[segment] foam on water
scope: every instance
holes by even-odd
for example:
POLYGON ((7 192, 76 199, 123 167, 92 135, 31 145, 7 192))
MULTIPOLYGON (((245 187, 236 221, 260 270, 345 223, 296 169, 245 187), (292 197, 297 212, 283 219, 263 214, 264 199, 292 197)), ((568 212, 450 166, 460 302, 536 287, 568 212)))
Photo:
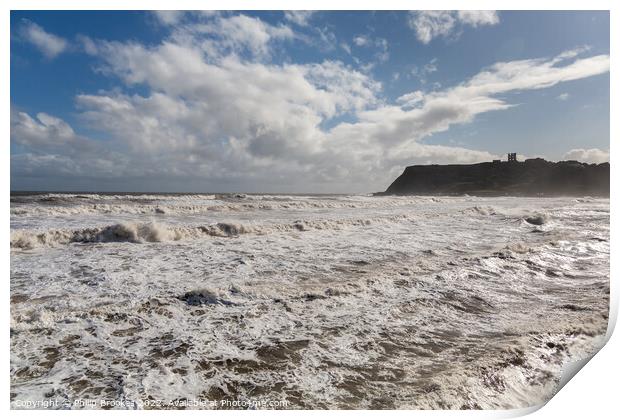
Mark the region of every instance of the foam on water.
POLYGON ((361 196, 285 196, 224 194, 212 195, 168 195, 164 196, 148 195, 131 196, 115 195, 71 195, 47 194, 42 196, 28 197, 20 196, 12 200, 11 215, 18 216, 56 216, 105 214, 124 215, 130 214, 143 215, 169 214, 174 215, 201 214, 216 212, 271 210, 369 208, 382 207, 386 205, 408 205, 423 202, 439 202, 440 199, 433 197, 393 197, 379 201, 371 197, 361 196))
POLYGON ((290 408, 515 408, 538 404, 552 395, 564 362, 586 356, 596 349, 607 326, 609 291, 609 200, 446 197, 290 196, 139 196, 51 195, 23 197, 11 203, 11 403, 20 400, 104 398, 126 401, 136 408, 147 399, 287 400, 290 408), (201 211, 152 214, 144 209, 176 205, 201 207, 201 211), (82 212, 83 205, 118 205, 118 213, 82 212), (219 201, 225 210, 213 212, 204 207, 219 201))

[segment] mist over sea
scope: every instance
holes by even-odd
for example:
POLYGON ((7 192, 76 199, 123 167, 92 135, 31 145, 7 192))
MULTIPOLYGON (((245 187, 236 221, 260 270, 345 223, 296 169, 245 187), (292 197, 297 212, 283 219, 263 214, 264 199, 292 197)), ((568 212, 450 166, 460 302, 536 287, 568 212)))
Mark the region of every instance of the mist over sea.
POLYGON ((20 401, 58 400, 70 406, 77 399, 105 399, 125 402, 128 408, 143 408, 144 401, 196 399, 241 401, 248 400, 287 401, 287 408, 428 408, 451 409, 521 408, 544 402, 554 393, 564 362, 588 356, 603 343, 609 308, 609 199, 586 198, 463 197, 334 195, 154 194, 12 194, 11 198, 11 406, 20 401))

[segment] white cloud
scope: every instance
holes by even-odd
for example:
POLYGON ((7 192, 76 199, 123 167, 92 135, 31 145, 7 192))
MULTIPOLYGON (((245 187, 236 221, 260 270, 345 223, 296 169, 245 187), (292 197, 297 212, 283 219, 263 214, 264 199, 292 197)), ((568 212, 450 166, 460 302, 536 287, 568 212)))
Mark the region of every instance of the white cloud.
POLYGON ((570 81, 608 72, 610 63, 608 55, 599 55, 576 60, 562 67, 558 66, 556 58, 548 59, 535 59, 496 63, 486 70, 479 73, 458 89, 462 91, 469 91, 481 94, 497 94, 510 91, 532 89, 539 89, 553 86, 561 82, 570 81))
POLYGON ((558 62, 563 60, 570 59, 571 59, 588 51, 591 49, 591 46, 586 45, 584 46, 579 47, 569 50, 565 51, 560 54, 555 58, 558 62))
POLYGON ((314 45, 319 48, 322 52, 331 51, 335 50, 338 45, 338 40, 335 34, 330 30, 326 27, 315 27, 311 29, 315 33, 315 37, 305 38, 306 42, 311 45, 314 45))
POLYGON ((179 23, 183 19, 185 12, 176 10, 162 10, 158 11, 154 11, 153 13, 159 22, 164 25, 175 25, 179 23))
POLYGON ((462 10, 457 12, 458 20, 465 24, 475 27, 485 25, 494 25, 499 23, 499 17, 496 11, 486 11, 466 10, 462 10))
MULTIPOLYGON (((354 45, 358 47, 369 48, 375 48, 374 58, 377 62, 381 63, 386 62, 389 58, 389 45, 386 39, 382 38, 374 38, 374 39, 369 36, 363 35, 359 35, 354 37, 352 41, 354 45)), ((377 63, 370 63, 371 66, 373 66, 377 63)))
POLYGON ((316 12, 314 11, 285 11, 284 14, 285 19, 294 23, 300 26, 307 26, 309 23, 309 21, 316 12))
POLYGON ((210 17, 206 20, 180 26, 176 28, 172 35, 172 41, 181 44, 191 44, 213 57, 233 53, 240 54, 247 52, 255 57, 268 58, 272 46, 275 42, 294 39, 294 33, 291 28, 285 25, 273 26, 259 19, 241 14, 227 17, 218 15, 213 18, 210 17))
POLYGON ((378 48, 379 49, 375 55, 375 58, 380 62, 385 62, 389 59, 388 44, 387 40, 382 38, 380 38, 376 40, 375 44, 378 48))
POLYGON ((23 112, 11 112, 11 130, 19 140, 20 144, 37 148, 50 147, 59 147, 71 142, 75 141, 76 137, 72 128, 63 121, 45 113, 38 113, 35 120, 23 112))
POLYGON ((438 36, 447 36, 452 32, 455 25, 455 20, 453 13, 445 11, 427 11, 423 12, 412 12, 409 21, 409 26, 415 30, 418 40, 425 44, 429 43, 434 38, 438 36))
POLYGON ((35 23, 24 19, 24 22, 20 29, 20 33, 23 38, 34 45, 43 55, 49 59, 54 58, 67 49, 69 44, 65 39, 56 35, 47 32, 41 27, 35 23))
POLYGON ((410 74, 414 77, 418 79, 422 84, 426 84, 428 76, 438 70, 437 59, 438 58, 434 58, 420 68, 421 67, 415 66, 411 69, 410 74))
POLYGON ((101 144, 79 135, 63 120, 44 113, 37 114, 36 119, 23 112, 11 110, 11 140, 25 149, 25 153, 16 154, 11 156, 13 173, 42 176, 52 175, 91 176, 99 176, 138 175, 138 172, 126 173, 124 169, 128 161, 127 157, 104 148, 101 144))
POLYGON ((419 11, 417 12, 411 12, 408 22, 409 26, 415 31, 417 39, 422 43, 427 44, 434 38, 441 37, 458 36, 457 30, 464 25, 475 27, 487 25, 494 25, 499 23, 499 17, 496 11, 419 11))
POLYGON ((425 74, 430 74, 435 72, 438 70, 437 65, 437 58, 434 58, 424 66, 423 70, 425 74))
POLYGON ((564 101, 568 100, 570 96, 568 93, 562 93, 556 97, 557 100, 564 101))
MULTIPOLYGON (((236 157, 245 157, 242 167, 252 168, 252 157, 260 160, 287 159, 291 162, 303 163, 321 151, 324 139, 323 133, 317 129, 321 122, 346 112, 361 109, 373 102, 378 85, 362 74, 347 68, 336 62, 327 62, 305 66, 289 65, 282 67, 243 63, 231 58, 217 66, 205 64, 200 68, 191 68, 193 77, 165 78, 146 75, 144 81, 153 83, 152 87, 160 92, 147 97, 111 94, 107 95, 80 95, 77 99, 83 118, 95 128, 101 129, 124 141, 132 153, 163 157, 161 165, 177 165, 177 160, 165 161, 171 152, 197 156, 214 168, 213 161, 228 156, 232 167, 236 157)), ((145 66, 157 68, 159 59, 152 56, 145 66)), ((164 62, 169 55, 168 51, 160 51, 164 62)))
POLYGON ((76 37, 78 45, 86 54, 92 55, 96 55, 98 52, 98 47, 96 43, 90 38, 86 36, 82 35, 79 35, 76 37))
POLYGON ((557 66, 555 58, 526 60, 496 63, 460 85, 441 91, 432 92, 421 97, 419 92, 401 96, 401 102, 405 103, 413 98, 418 106, 408 111, 396 106, 386 106, 360 113, 361 120, 374 123, 378 128, 377 135, 385 137, 385 141, 392 144, 399 141, 404 142, 412 138, 416 140, 434 133, 447 130, 451 125, 469 122, 478 114, 491 111, 504 110, 514 106, 495 96, 509 92, 547 88, 565 81, 575 80, 604 73, 609 71, 609 55, 600 55, 577 60, 562 67, 557 66))
POLYGON ((607 150, 602 150, 595 148, 590 149, 573 149, 564 154, 563 159, 566 160, 576 160, 585 163, 600 163, 609 162, 610 158, 609 151, 607 150))
POLYGON ((174 10, 159 10, 152 12, 157 22, 164 26, 170 26, 172 27, 177 26, 187 20, 191 17, 195 20, 201 20, 210 18, 218 15, 222 12, 215 10, 202 10, 196 11, 174 10))
POLYGON ((362 35, 359 35, 353 38, 353 43, 358 46, 364 46, 368 44, 369 42, 368 38, 362 35))
POLYGON ((412 107, 424 100, 424 93, 419 90, 398 97, 396 101, 404 107, 412 107))

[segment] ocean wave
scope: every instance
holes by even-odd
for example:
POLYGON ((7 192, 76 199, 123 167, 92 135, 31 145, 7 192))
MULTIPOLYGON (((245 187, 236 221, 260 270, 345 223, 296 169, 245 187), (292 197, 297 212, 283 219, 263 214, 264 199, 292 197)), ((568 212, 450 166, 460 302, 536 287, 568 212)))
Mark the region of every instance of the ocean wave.
POLYGON ((185 239, 194 239, 203 236, 218 236, 222 237, 238 235, 253 232, 253 227, 232 223, 218 223, 214 225, 193 227, 174 227, 152 222, 144 223, 125 222, 103 227, 76 229, 60 229, 43 232, 34 232, 26 230, 17 230, 11 234, 11 248, 24 249, 32 249, 47 246, 65 245, 72 243, 95 243, 118 242, 129 242, 136 243, 177 241, 185 239))
POLYGON ((130 196, 100 196, 92 194, 90 195, 48 195, 37 198, 38 202, 14 202, 10 211, 12 216, 30 217, 115 214, 150 215, 166 214, 171 215, 187 215, 214 212, 235 212, 281 210, 348 209, 361 209, 390 208, 423 204, 438 204, 444 201, 435 197, 394 197, 390 198, 380 197, 348 196, 325 198, 320 196, 312 197, 288 196, 248 196, 240 194, 225 194, 186 196, 130 196))
POLYGON ((495 207, 491 206, 472 206, 461 211, 465 214, 476 215, 489 216, 496 215, 499 213, 497 209, 495 207))
POLYGON ((367 226, 378 222, 383 223, 396 222, 410 218, 406 215, 398 215, 385 218, 363 219, 317 220, 298 220, 291 223, 277 223, 261 225, 252 223, 222 222, 209 225, 191 226, 174 226, 153 222, 142 223, 132 222, 126 222, 100 227, 73 229, 55 229, 42 232, 22 229, 11 232, 10 246, 14 249, 28 250, 43 247, 50 247, 75 243, 130 242, 134 243, 165 242, 196 239, 207 237, 233 237, 246 234, 257 234, 262 235, 280 232, 301 232, 311 230, 337 230, 357 226, 367 226))

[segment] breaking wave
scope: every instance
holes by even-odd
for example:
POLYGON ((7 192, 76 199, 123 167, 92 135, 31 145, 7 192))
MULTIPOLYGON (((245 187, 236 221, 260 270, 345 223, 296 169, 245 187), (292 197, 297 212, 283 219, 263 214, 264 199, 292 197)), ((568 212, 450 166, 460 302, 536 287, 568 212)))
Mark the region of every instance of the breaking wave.
POLYGON ((50 247, 75 243, 92 243, 125 242, 139 243, 176 241, 196 239, 207 237, 233 237, 245 234, 255 234, 262 235, 278 232, 301 232, 311 230, 337 230, 357 226, 366 226, 376 223, 389 223, 409 219, 408 215, 398 215, 385 218, 362 219, 322 220, 298 220, 291 223, 278 223, 262 225, 254 224, 245 224, 234 222, 221 222, 209 225, 191 226, 172 226, 154 222, 142 223, 126 222, 100 227, 73 229, 55 229, 42 232, 21 229, 11 232, 10 248, 28 250, 41 247, 50 247))
POLYGON ((214 212, 241 212, 267 210, 355 209, 369 209, 386 207, 409 206, 422 203, 436 204, 443 201, 434 197, 398 197, 387 199, 375 199, 363 200, 346 197, 332 198, 313 198, 289 196, 264 196, 222 195, 206 196, 176 196, 172 197, 152 196, 137 196, 127 200, 120 196, 105 196, 101 198, 97 195, 73 196, 58 196, 54 195, 42 197, 33 202, 22 202, 20 197, 11 200, 17 200, 11 207, 11 215, 28 217, 37 216, 59 216, 82 215, 115 214, 148 215, 187 215, 214 212))
POLYGON ((489 216, 498 214, 498 212, 494 207, 490 206, 474 206, 463 210, 462 212, 465 214, 476 215, 489 216))

